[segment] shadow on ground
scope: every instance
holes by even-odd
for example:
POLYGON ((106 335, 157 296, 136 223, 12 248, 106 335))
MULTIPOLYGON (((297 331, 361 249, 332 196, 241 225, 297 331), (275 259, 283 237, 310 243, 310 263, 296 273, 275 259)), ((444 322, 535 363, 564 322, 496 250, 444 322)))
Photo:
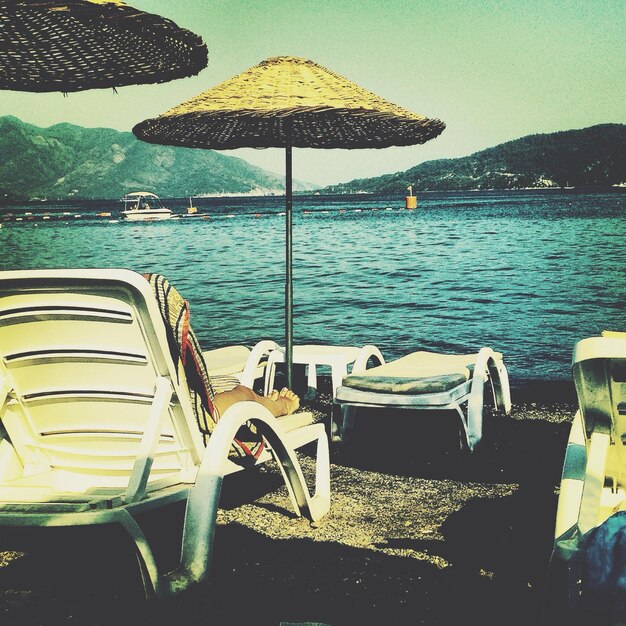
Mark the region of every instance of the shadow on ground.
POLYGON ((489 406, 485 409, 482 441, 473 453, 460 451, 459 418, 455 411, 414 411, 367 409, 359 410, 351 440, 344 446, 333 446, 333 462, 366 470, 425 478, 496 483, 526 483, 549 485, 551 490, 559 482, 570 423, 574 410, 570 386, 564 385, 561 394, 544 397, 544 384, 534 384, 513 392, 514 404, 512 414, 506 417, 489 406), (556 414, 560 420, 553 419, 556 414))
MULTIPOLYGON (((318 543, 307 539, 275 540, 237 525, 230 525, 217 530, 215 558, 210 584, 190 591, 178 598, 146 604, 139 599, 137 584, 128 577, 131 565, 117 544, 109 543, 104 554, 99 554, 98 573, 93 573, 93 546, 88 552, 63 556, 50 552, 27 558, 16 571, 11 565, 6 569, 12 580, 8 589, 6 577, 2 580, 4 590, 0 607, 4 624, 210 624, 242 624, 279 625, 281 621, 302 622, 317 621, 335 626, 357 624, 454 624, 467 621, 488 625, 503 624, 502 616, 507 615, 506 624, 528 624, 529 608, 534 602, 532 590, 516 577, 491 579, 470 562, 440 569, 428 562, 388 555, 331 543, 318 543)), ((513 555, 507 570, 512 575, 516 568, 513 555)))
MULTIPOLYGON (((28 554, 0 568, 0 623, 27 625, 77 624, 94 626, 136 624, 234 625, 251 624, 278 626, 282 622, 319 622, 332 625, 479 624, 487 626, 538 623, 545 569, 550 549, 560 471, 569 424, 540 417, 572 412, 571 397, 556 398, 523 392, 515 398, 516 412, 509 418, 487 412, 485 440, 473 456, 458 453, 455 420, 450 414, 394 415, 363 415, 352 446, 333 452, 335 502, 371 501, 381 517, 379 538, 370 546, 347 545, 339 537, 321 541, 308 525, 301 536, 281 540, 246 525, 246 503, 262 499, 253 507, 271 512, 286 525, 300 524, 281 504, 266 503, 263 496, 280 488, 281 480, 275 472, 251 472, 227 480, 220 507, 227 511, 242 510, 241 521, 222 524, 216 530, 214 562, 209 583, 168 601, 144 603, 130 542, 114 528, 94 529, 79 532, 51 529, 25 541, 19 534, 3 537, 0 549, 26 547, 28 554), (416 502, 393 490, 382 493, 372 489, 378 475, 383 482, 393 475, 401 487, 418 483, 427 495, 416 502), (442 513, 433 538, 422 531, 434 507, 442 513), (484 488, 485 497, 455 498, 471 482, 475 494, 484 488), (382 524, 386 509, 390 516, 402 516, 396 523, 382 524)), ((173 507, 167 515, 144 520, 151 535, 159 539, 162 563, 170 563, 176 556, 182 516, 180 507, 173 507)), ((331 511, 329 525, 340 515, 349 518, 350 510, 331 511)), ((329 410, 322 397, 319 408, 329 410)), ((357 511, 351 523, 360 524, 357 511)))

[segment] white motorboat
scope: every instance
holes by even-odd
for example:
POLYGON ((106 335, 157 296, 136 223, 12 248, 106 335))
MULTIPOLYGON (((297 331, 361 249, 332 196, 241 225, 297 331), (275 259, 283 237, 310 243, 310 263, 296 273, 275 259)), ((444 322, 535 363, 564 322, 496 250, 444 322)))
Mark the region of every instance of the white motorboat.
POLYGON ((124 220, 133 221, 149 221, 170 219, 174 213, 170 209, 163 206, 158 196, 149 192, 132 192, 123 197, 124 205, 125 205, 121 215, 124 220))

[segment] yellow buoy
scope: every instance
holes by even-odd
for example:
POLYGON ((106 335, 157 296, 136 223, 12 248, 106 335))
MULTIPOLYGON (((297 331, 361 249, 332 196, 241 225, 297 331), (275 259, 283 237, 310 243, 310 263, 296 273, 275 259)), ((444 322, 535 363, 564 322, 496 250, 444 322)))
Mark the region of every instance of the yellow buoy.
POLYGON ((196 214, 197 212, 197 207, 193 206, 192 202, 192 198, 190 196, 189 201, 189 207, 187 207, 187 214, 196 214))
POLYGON ((409 195, 405 197, 405 209, 413 209, 417 208, 417 197, 413 195, 413 189, 412 184, 406 188, 409 191, 409 195))

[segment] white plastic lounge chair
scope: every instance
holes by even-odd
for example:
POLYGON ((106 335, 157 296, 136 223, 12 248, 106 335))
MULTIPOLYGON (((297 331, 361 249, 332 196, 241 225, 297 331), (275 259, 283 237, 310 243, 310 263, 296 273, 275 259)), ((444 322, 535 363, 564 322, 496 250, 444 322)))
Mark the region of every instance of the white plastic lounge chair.
MULTIPOLYGON (((567 580, 567 609, 575 609, 579 592, 581 542, 589 533, 615 513, 626 508, 626 374, 626 333, 604 332, 603 336, 584 339, 576 344, 573 355, 573 372, 579 406, 571 427, 564 463, 558 502, 554 546, 551 564, 551 575, 565 571, 567 580)), ((559 584, 553 580, 548 583, 554 585, 559 584)))
POLYGON ((306 414, 276 419, 260 403, 240 402, 228 409, 219 421, 205 448, 197 426, 182 369, 172 362, 162 318, 147 280, 128 270, 49 270, 0 272, 0 420, 9 437, 0 441, 0 527, 61 526, 120 523, 133 538, 147 596, 167 596, 206 578, 211 559, 215 520, 223 477, 242 468, 228 459, 229 447, 239 427, 248 420, 256 426, 270 448, 258 462, 274 457, 283 473, 295 510, 316 521, 329 510, 329 467, 327 439, 323 424, 306 424, 306 414), (152 551, 136 519, 137 514, 179 500, 187 500, 180 563, 173 572, 159 572, 152 551), (317 471, 314 497, 310 496, 293 449, 317 441, 317 471))
POLYGON ((234 345, 203 351, 203 356, 206 363, 208 372, 212 380, 222 377, 234 377, 243 385, 253 389, 256 379, 264 377, 267 364, 267 358, 272 351, 279 348, 278 344, 270 340, 261 340, 253 348, 243 345, 234 345))
POLYGON ((460 417, 461 443, 471 451, 480 442, 482 435, 483 394, 485 383, 490 382, 496 406, 508 414, 511 408, 508 374, 501 355, 484 346, 477 354, 465 355, 448 355, 423 351, 418 351, 386 364, 383 357, 378 351, 379 366, 360 371, 356 367, 351 375, 344 377, 342 386, 338 388, 335 401, 341 408, 340 422, 332 425, 333 441, 344 441, 353 427, 356 407, 369 407, 422 410, 429 409, 455 409, 460 417), (467 406, 465 413, 461 407, 465 402, 467 406))
MULTIPOLYGON (((293 364, 303 364, 307 370, 307 384, 308 388, 306 399, 313 399, 317 393, 317 377, 318 365, 331 368, 331 386, 333 397, 341 382, 348 372, 348 366, 352 363, 352 372, 365 370, 370 358, 378 359, 381 353, 376 346, 366 345, 361 347, 321 345, 317 344, 307 344, 293 346, 293 364)), ((264 390, 265 396, 274 388, 276 365, 285 361, 285 348, 274 345, 268 353, 266 364, 264 390)))

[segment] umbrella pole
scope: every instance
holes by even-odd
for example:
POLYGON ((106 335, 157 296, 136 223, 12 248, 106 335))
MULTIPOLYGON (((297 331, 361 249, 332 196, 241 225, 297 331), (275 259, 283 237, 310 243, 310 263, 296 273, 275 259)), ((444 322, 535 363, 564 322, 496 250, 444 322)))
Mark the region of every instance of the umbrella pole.
POLYGON ((286 273, 285 296, 285 340, 286 382, 287 388, 292 389, 293 349, 293 290, 292 267, 292 145, 286 145, 286 179, 285 183, 286 191, 286 273))

